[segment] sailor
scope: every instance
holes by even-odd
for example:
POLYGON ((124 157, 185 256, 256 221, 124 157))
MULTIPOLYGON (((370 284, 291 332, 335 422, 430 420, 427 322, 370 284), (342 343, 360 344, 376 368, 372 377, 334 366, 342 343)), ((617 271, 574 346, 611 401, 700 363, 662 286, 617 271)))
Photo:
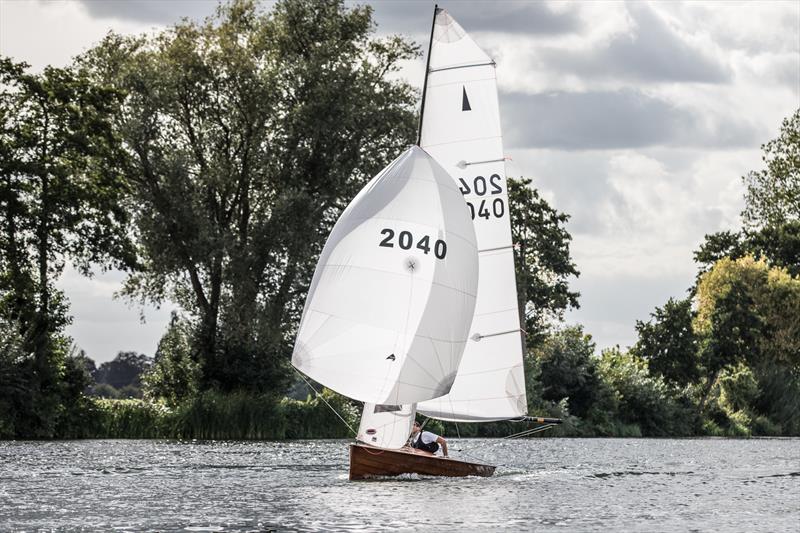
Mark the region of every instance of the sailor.
POLYGON ((426 451, 435 454, 441 444, 444 457, 448 457, 448 452, 447 441, 442 437, 427 431, 422 431, 419 424, 416 420, 413 425, 411 436, 411 446, 414 448, 426 451))

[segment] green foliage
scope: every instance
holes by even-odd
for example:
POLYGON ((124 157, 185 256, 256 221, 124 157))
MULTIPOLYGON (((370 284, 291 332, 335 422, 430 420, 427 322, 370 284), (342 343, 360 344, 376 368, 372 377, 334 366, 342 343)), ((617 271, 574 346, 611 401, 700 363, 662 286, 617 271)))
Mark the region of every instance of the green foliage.
POLYGON ((578 302, 579 293, 569 290, 568 279, 580 275, 569 253, 570 235, 564 227, 570 217, 552 208, 531 185, 531 180, 508 178, 508 190, 513 242, 518 245, 514 250, 518 294, 526 336, 527 347, 533 347, 540 343, 554 322, 562 320, 565 310, 579 307, 578 302))
POLYGON ((3 416, 0 433, 8 436, 42 438, 73 435, 86 406, 83 391, 88 383, 82 365, 71 358, 63 329, 70 321, 64 296, 54 285, 68 259, 86 273, 92 261, 124 267, 131 261, 131 250, 127 236, 127 214, 118 201, 124 190, 117 174, 108 168, 116 157, 109 119, 120 97, 115 91, 92 84, 82 70, 46 67, 41 74, 26 73, 27 66, 0 57, 0 324, 0 343, 5 351, 0 376, 10 381, 1 386, 8 394, 0 403, 3 416))
POLYGON ((694 254, 694 260, 702 266, 697 278, 707 271, 718 261, 726 257, 735 260, 748 255, 763 258, 772 266, 784 268, 793 276, 800 276, 800 221, 794 220, 777 225, 767 225, 756 230, 742 231, 737 233, 726 231, 705 236, 705 241, 694 254))
POLYGON ((718 383, 720 389, 719 394, 719 402, 721 407, 731 414, 740 411, 746 411, 754 404, 759 395, 759 388, 758 383, 751 369, 741 362, 736 366, 728 369, 719 376, 718 383))
POLYGON ((600 398, 602 384, 597 374, 596 361, 592 356, 596 347, 590 335, 584 334, 581 326, 575 326, 561 330, 546 338, 542 344, 533 351, 533 355, 538 359, 541 371, 542 399, 552 402, 559 402, 567 398, 570 412, 574 415, 580 417, 586 416, 591 408, 600 398))
POLYGON ((359 421, 360 410, 355 408, 348 399, 328 389, 322 389, 321 398, 311 394, 304 402, 287 398, 281 400, 280 407, 287 421, 285 434, 285 438, 317 438, 322 435, 328 438, 344 438, 353 436, 348 427, 332 413, 330 408, 325 403, 323 399, 341 415, 353 429, 357 429, 359 421))
POLYGON ((698 317, 698 328, 703 337, 700 346, 700 355, 710 386, 722 369, 744 361, 757 359, 758 341, 763 331, 763 321, 753 310, 753 300, 742 281, 734 280, 721 292, 714 292, 711 309, 701 308, 702 318, 698 317))
POLYGON ((633 354, 647 361, 650 372, 661 376, 669 383, 682 387, 697 380, 699 373, 697 355, 697 343, 692 325, 693 315, 690 299, 674 301, 671 297, 662 308, 658 308, 651 314, 652 320, 648 322, 636 321, 636 328, 639 338, 631 350, 633 354))
POLYGON ((199 371, 197 363, 191 358, 190 334, 188 325, 179 319, 174 312, 166 332, 159 342, 152 368, 142 377, 146 398, 164 401, 169 406, 174 407, 194 397, 198 393, 199 379, 199 371))
POLYGON ((91 437, 98 438, 166 438, 174 436, 174 422, 172 413, 162 404, 147 402, 137 399, 105 399, 93 398, 92 403, 93 411, 92 432, 91 437))
POLYGON ((742 178, 747 190, 745 197, 746 206, 741 215, 747 229, 771 226, 776 227, 792 221, 800 221, 800 108, 793 115, 784 119, 779 136, 762 146, 763 154, 762 158, 766 166, 763 170, 750 172, 742 178))
MULTIPOLYGON (((321 399, 309 397, 306 401, 285 399, 277 403, 270 395, 260 395, 242 391, 224 394, 207 390, 173 409, 162 403, 135 399, 120 400, 92 398, 86 411, 89 415, 82 428, 82 433, 74 436, 94 438, 170 438, 211 440, 224 439, 342 438, 350 435, 349 429, 334 415, 321 399)), ((346 399, 328 390, 323 390, 322 395, 354 428, 358 421, 358 412, 346 399)))
POLYGON ((786 366, 794 372, 800 371, 800 278, 790 276, 785 270, 768 266, 764 260, 757 261, 748 255, 735 261, 726 258, 718 262, 713 269, 702 277, 697 289, 698 310, 695 325, 696 332, 704 337, 705 364, 710 371, 746 359, 753 368, 766 359, 786 366))
POLYGON ((152 363, 152 359, 145 355, 134 352, 119 352, 113 360, 102 364, 97 369, 93 375, 95 381, 99 384, 107 384, 117 389, 121 389, 127 386, 131 386, 137 389, 141 384, 141 378, 144 373, 148 371, 152 363))
POLYGON ((648 370, 647 363, 630 352, 624 353, 618 349, 611 349, 603 352, 599 365, 599 371, 604 381, 613 392, 617 401, 617 414, 622 423, 639 426, 642 436, 688 435, 692 433, 693 419, 690 412, 682 407, 673 395, 673 389, 668 386, 660 376, 652 376, 648 370))

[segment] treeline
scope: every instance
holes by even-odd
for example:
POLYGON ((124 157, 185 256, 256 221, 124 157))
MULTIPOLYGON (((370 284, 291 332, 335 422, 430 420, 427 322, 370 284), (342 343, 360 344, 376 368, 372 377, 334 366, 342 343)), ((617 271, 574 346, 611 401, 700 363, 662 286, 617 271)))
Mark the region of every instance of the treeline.
MULTIPOLYGON (((348 435, 346 428, 293 372, 289 363, 296 328, 316 259, 337 216, 363 184, 415 139, 418 92, 394 75, 403 61, 419 56, 418 46, 400 37, 375 38, 370 7, 347 7, 340 0, 283 0, 266 12, 252 0, 233 0, 203 23, 184 21, 156 35, 128 37, 112 33, 66 68, 47 68, 37 75, 7 57, 0 65, 0 438, 108 437, 245 438, 335 437, 348 435), (117 268, 129 274, 121 293, 134 302, 176 302, 181 308, 169 324, 151 361, 110 361, 93 370, 64 332, 70 320, 68 299, 54 285, 68 262, 88 276, 95 268, 117 268), (144 364, 134 390, 110 382, 116 363, 144 364)), ((647 323, 638 324, 640 340, 630 351, 614 350, 595 357, 592 340, 579 328, 553 330, 579 297, 567 284, 578 272, 569 252, 568 216, 552 208, 525 179, 508 181, 520 305, 529 350, 526 358, 531 413, 563 416, 563 434, 618 435, 796 433, 797 349, 797 257, 797 116, 783 127, 788 140, 767 145, 768 170, 750 175, 748 206, 771 204, 772 176, 785 186, 791 206, 765 222, 754 213, 741 232, 710 236, 697 256, 703 271, 689 301, 669 302, 647 323), (769 166, 773 158, 785 156, 787 163, 769 166)), ((325 390, 322 395, 354 426, 359 407, 325 390)), ((447 427, 447 432, 510 433, 507 423, 475 429, 447 427)))
POLYGON ((527 362, 530 411, 565 417, 565 426, 556 430, 562 434, 599 436, 800 435, 800 109, 784 120, 778 137, 762 146, 765 168, 743 176, 746 192, 741 229, 708 235, 694 256, 699 268, 695 284, 687 290, 686 299, 671 299, 652 313, 649 321, 637 321, 638 341, 627 350, 616 347, 595 356, 595 345, 581 327, 566 328, 531 346, 527 362))

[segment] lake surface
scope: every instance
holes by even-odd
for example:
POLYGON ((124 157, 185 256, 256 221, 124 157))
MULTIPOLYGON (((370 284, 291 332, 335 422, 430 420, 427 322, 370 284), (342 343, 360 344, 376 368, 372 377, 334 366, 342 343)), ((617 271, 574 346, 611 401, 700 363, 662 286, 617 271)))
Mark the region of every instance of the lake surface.
POLYGON ((410 476, 397 480, 349 482, 347 441, 241 442, 193 442, 118 440, 39 442, 0 442, 0 530, 5 531, 285 531, 357 531, 362 530, 435 531, 796 531, 800 530, 800 439, 760 439, 738 440, 708 439, 595 439, 449 440, 453 456, 501 465, 493 478, 440 479, 410 476))

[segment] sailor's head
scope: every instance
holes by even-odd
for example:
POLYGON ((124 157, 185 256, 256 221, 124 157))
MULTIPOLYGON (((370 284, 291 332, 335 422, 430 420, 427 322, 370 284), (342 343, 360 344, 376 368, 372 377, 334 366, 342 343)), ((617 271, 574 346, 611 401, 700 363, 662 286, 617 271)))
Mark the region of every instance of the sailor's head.
POLYGON ((412 433, 416 433, 420 431, 420 426, 419 422, 415 421, 414 421, 412 429, 412 433))

